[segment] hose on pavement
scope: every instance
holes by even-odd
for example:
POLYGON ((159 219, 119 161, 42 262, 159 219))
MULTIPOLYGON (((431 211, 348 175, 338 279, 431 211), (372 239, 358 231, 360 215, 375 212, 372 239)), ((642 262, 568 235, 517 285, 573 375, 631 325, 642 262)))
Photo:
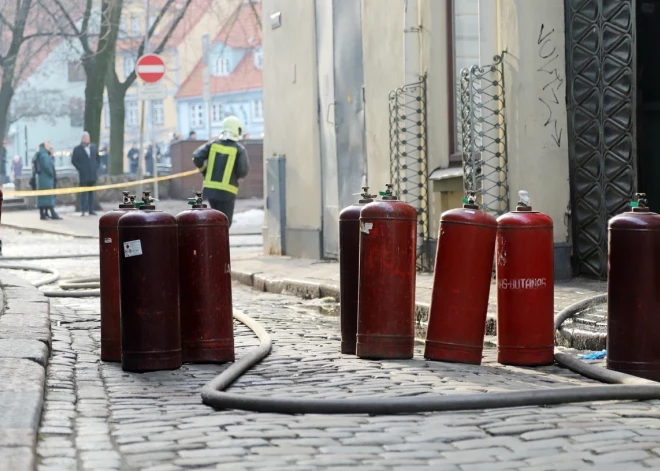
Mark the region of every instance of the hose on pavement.
MULTIPOLYGON (((218 410, 227 409, 289 414, 358 414, 387 415, 445 411, 476 410, 513 407, 554 405, 568 403, 619 400, 645 400, 660 399, 660 384, 652 381, 598 367, 587 363, 569 354, 555 352, 555 361, 560 365, 586 377, 613 385, 568 387, 517 391, 513 392, 440 396, 390 397, 360 399, 322 399, 249 395, 244 393, 232 393, 224 391, 252 367, 268 356, 272 349, 272 339, 260 323, 242 312, 235 310, 233 317, 254 332, 261 344, 233 363, 204 387, 201 393, 203 403, 218 410)), ((59 284, 63 291, 44 292, 48 297, 83 297, 100 296, 100 290, 75 291, 81 288, 94 288, 99 286, 99 278, 83 278, 59 284)), ((569 306, 555 317, 555 330, 560 332, 564 322, 586 309, 606 302, 607 295, 599 295, 569 306)), ((35 266, 0 264, 0 269, 30 270, 51 274, 46 278, 33 283, 36 287, 55 283, 61 275, 56 270, 35 266)))

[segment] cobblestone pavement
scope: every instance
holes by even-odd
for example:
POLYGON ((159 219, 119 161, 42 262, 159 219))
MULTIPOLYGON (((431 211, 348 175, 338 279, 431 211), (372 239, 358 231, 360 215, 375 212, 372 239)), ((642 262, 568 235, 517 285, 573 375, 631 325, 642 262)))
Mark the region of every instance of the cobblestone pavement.
MULTIPOLYGON (((141 470, 160 471, 186 469, 261 470, 411 470, 422 469, 463 470, 516 469, 554 470, 567 469, 646 469, 660 467, 660 402, 618 402, 397 416, 295 416, 212 410, 200 402, 200 388, 226 367, 222 365, 184 365, 180 370, 139 374, 122 372, 120 365, 99 362, 99 299, 52 299, 53 355, 49 365, 46 397, 38 444, 39 471, 64 470, 141 470)), ((493 350, 487 350, 483 367, 428 362, 418 359, 406 361, 364 361, 340 355, 337 317, 319 315, 316 303, 280 294, 258 292, 234 284, 235 307, 258 319, 273 336, 273 353, 229 389, 250 394, 326 398, 473 393, 556 387, 594 383, 558 367, 527 369, 496 365, 493 350)), ((94 259, 45 260, 38 264, 60 269, 65 278, 88 276, 99 270, 94 259)), ((70 248, 66 239, 44 241, 45 235, 30 235, 7 245, 7 251, 42 250, 54 242, 63 250, 70 248)), ((258 345, 255 336, 240 324, 236 325, 237 357, 258 345)), ((74 241, 78 251, 91 250, 86 242, 74 241)))

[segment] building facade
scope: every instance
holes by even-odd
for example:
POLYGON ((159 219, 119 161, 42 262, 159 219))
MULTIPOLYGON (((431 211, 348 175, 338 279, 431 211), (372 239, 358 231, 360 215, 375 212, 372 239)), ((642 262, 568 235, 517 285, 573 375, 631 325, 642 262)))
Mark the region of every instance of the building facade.
POLYGON ((260 4, 250 5, 246 3, 239 7, 232 18, 209 43, 208 54, 199 60, 176 94, 179 129, 196 132, 198 137, 204 139, 219 135, 222 120, 229 115, 236 115, 243 121, 246 138, 263 139, 264 127, 262 82, 263 56, 260 24, 260 4))
MULTIPOLYGON (((467 191, 477 191, 481 205, 495 216, 515 208, 519 191, 528 190, 534 208, 550 215, 554 221, 555 271, 558 279, 578 275, 605 277, 607 266, 607 220, 625 210, 638 188, 648 193, 652 208, 660 203, 651 141, 655 124, 656 65, 653 44, 660 4, 650 0, 399 0, 264 0, 264 114, 267 127, 264 154, 286 157, 286 222, 283 252, 296 257, 337 258, 337 213, 355 200, 362 184, 368 184, 375 193, 392 181, 401 198, 416 206, 420 215, 418 249, 431 263, 441 212, 459 206, 467 191), (285 129, 298 129, 294 140, 285 129), (296 196, 305 194, 305 205, 296 196)), ((267 252, 278 252, 278 248, 266 247, 267 252)))

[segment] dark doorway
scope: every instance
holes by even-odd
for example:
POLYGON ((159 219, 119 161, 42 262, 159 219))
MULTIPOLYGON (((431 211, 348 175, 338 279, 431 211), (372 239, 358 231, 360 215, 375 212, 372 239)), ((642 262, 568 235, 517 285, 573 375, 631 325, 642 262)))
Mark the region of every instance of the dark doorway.
POLYGON ((611 217, 626 210, 637 186, 635 158, 635 48, 634 44, 635 12, 635 0, 565 0, 569 154, 572 215, 572 237, 575 274, 603 278, 607 276, 607 223, 611 217))
POLYGON ((650 207, 653 211, 660 212, 660 0, 639 0, 637 4, 636 18, 637 40, 636 46, 637 62, 637 135, 638 153, 637 157, 639 190, 647 194, 650 207))

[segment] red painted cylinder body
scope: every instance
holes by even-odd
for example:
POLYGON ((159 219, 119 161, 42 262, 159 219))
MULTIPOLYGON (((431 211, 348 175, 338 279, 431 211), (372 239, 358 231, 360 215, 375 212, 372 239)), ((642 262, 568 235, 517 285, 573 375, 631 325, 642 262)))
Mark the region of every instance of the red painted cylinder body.
POLYGON ((134 204, 124 203, 119 205, 119 209, 111 210, 99 218, 100 278, 101 330, 101 360, 109 362, 121 362, 120 297, 119 266, 119 245, 117 224, 120 218, 129 211, 135 210, 134 204))
POLYGON ((497 228, 496 219, 481 210, 476 205, 466 204, 463 208, 447 211, 441 215, 434 274, 434 280, 424 357, 427 359, 480 365, 482 356, 489 296, 491 284, 497 228))
POLYGON ((206 204, 195 204, 192 208, 177 215, 178 231, 179 283, 180 290, 182 354, 183 362, 226 362, 235 360, 234 345, 232 307, 232 295, 228 219, 222 212, 207 208, 206 204))
POLYGON ((607 339, 607 366, 610 369, 660 382, 660 215, 641 207, 612 218, 609 223, 608 306, 607 339))
POLYGON ((121 244, 119 257, 120 262, 122 370, 141 372, 180 368, 182 362, 179 311, 177 230, 176 219, 169 214, 155 210, 155 206, 145 205, 137 211, 129 212, 120 218, 118 224, 119 240, 121 244))
POLYGON ((511 365, 532 366, 552 364, 554 360, 554 267, 553 222, 549 216, 532 210, 530 206, 519 206, 516 210, 498 217, 498 230, 496 242, 497 306, 497 328, 498 362, 511 365))
POLYGON ((392 197, 384 197, 382 201, 375 201, 364 206, 360 212, 360 219, 358 317, 356 353, 358 357, 373 359, 411 359, 414 352, 416 257, 417 211, 413 207, 392 197))
POLYGON ((359 269, 360 211, 366 204, 372 202, 372 198, 363 198, 357 203, 345 208, 339 215, 339 251, 340 285, 340 319, 341 341, 341 354, 356 354, 356 343, 358 308, 359 269))

